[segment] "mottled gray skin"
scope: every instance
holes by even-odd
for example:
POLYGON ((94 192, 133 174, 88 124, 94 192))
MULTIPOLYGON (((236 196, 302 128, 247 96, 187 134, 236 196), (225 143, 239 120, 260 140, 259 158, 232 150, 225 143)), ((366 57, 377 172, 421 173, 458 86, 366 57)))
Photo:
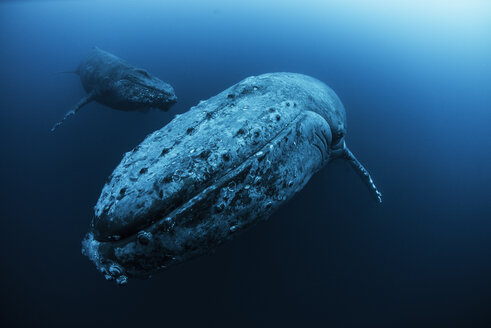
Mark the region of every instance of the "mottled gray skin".
POLYGON ((65 121, 68 117, 73 115, 82 107, 93 100, 114 109, 128 111, 146 111, 151 108, 167 111, 171 106, 178 101, 172 86, 149 74, 146 70, 139 68, 135 68, 120 58, 96 47, 94 47, 87 57, 81 62, 75 73, 79 75, 82 84, 87 94, 75 107, 66 114, 62 121, 56 123, 52 130, 53 131, 65 121))
POLYGON ((133 150, 127 153, 109 178, 95 207, 95 214, 90 231, 83 242, 83 251, 107 277, 125 285, 128 277, 146 277, 159 270, 208 252, 223 242, 234 237, 237 233, 269 217, 272 212, 305 186, 313 174, 335 158, 347 159, 367 184, 378 202, 381 197, 368 173, 354 157, 345 145, 346 119, 344 107, 334 92, 322 82, 304 75, 289 73, 273 73, 248 78, 192 108, 149 136, 133 150))

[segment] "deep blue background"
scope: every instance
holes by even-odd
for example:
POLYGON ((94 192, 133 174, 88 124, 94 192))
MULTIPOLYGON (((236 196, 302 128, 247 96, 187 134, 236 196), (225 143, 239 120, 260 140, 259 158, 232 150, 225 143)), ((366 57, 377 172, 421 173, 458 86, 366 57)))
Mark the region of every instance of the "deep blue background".
POLYGON ((92 1, 0 2, 0 264, 0 326, 5 327, 29 326, 194 327, 308 326, 355 327, 490 327, 491 300, 491 5, 485 1, 399 1, 372 1, 348 5, 338 1, 256 1, 173 1, 151 2, 92 1), (214 255, 199 258, 159 274, 148 281, 131 280, 125 289, 106 281, 80 252, 80 242, 87 230, 103 183, 124 154, 179 113, 248 76, 277 71, 289 71, 309 74, 329 84, 344 102, 348 115, 348 144, 370 171, 384 195, 384 203, 377 207, 354 172, 346 164, 336 162, 313 177, 308 186, 270 219, 219 248, 214 255), (173 84, 180 101, 169 112, 123 113, 92 102, 53 134, 48 130, 84 93, 77 76, 54 73, 74 68, 94 44, 173 84))

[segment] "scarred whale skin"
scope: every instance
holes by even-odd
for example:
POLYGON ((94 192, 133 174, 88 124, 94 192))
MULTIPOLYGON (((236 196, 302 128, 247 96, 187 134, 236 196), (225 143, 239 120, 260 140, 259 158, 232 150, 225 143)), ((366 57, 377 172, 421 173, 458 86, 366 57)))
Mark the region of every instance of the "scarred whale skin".
POLYGON ((210 251, 223 242, 232 238, 239 232, 269 217, 273 211, 304 187, 312 176, 334 158, 343 158, 349 161, 367 184, 377 201, 381 202, 381 196, 368 173, 345 145, 346 119, 344 107, 334 92, 323 83, 309 76, 291 73, 272 73, 248 78, 192 108, 149 136, 138 146, 126 154, 106 182, 96 206, 90 230, 83 242, 83 252, 109 280, 115 279, 119 284, 125 284, 128 277, 147 277, 157 271, 210 251))
POLYGON ((153 76, 144 69, 134 67, 122 59, 110 53, 95 47, 79 65, 74 73, 79 75, 82 84, 87 94, 71 110, 67 112, 64 118, 53 126, 52 131, 61 125, 69 117, 73 115, 84 106, 91 101, 96 101, 114 109, 128 111, 146 111, 150 108, 154 108, 166 111, 177 102, 177 98, 171 85, 153 76))

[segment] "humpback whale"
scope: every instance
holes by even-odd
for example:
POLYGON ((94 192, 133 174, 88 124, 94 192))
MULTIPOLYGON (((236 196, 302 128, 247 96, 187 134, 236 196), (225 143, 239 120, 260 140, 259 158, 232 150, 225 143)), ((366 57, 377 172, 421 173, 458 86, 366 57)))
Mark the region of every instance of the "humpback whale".
POLYGON ((176 116, 170 123, 146 137, 144 141, 126 154, 105 183, 96 206, 90 229, 82 243, 82 251, 108 279, 124 285, 130 277, 145 278, 158 271, 211 251, 240 232, 266 219, 282 204, 303 188, 314 174, 334 159, 345 159, 359 175, 376 201, 382 202, 381 195, 368 172, 348 148, 345 141, 346 117, 344 106, 333 90, 318 80, 305 75, 290 73, 271 73, 247 78, 210 99, 201 102, 184 114, 176 116))
POLYGON ((69 117, 76 114, 83 106, 92 101, 96 101, 111 108, 126 111, 146 111, 150 108, 154 108, 166 111, 178 101, 172 86, 153 76, 144 69, 134 67, 122 59, 110 53, 95 47, 94 47, 87 57, 80 63, 77 69, 73 73, 79 74, 82 85, 87 94, 69 111, 66 114, 63 119, 55 124, 51 130, 52 132, 58 127, 69 117))

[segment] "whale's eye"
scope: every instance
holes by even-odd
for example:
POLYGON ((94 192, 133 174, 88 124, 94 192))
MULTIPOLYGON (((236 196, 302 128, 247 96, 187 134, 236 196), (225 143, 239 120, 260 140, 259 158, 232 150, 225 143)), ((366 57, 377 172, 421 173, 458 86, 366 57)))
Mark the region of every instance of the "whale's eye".
POLYGON ((145 70, 141 69, 138 69, 135 71, 143 75, 147 78, 151 78, 149 73, 145 70))
POLYGON ((334 133, 333 132, 332 139, 332 145, 334 146, 336 145, 343 139, 344 135, 344 131, 340 130, 342 131, 338 131, 334 133))

